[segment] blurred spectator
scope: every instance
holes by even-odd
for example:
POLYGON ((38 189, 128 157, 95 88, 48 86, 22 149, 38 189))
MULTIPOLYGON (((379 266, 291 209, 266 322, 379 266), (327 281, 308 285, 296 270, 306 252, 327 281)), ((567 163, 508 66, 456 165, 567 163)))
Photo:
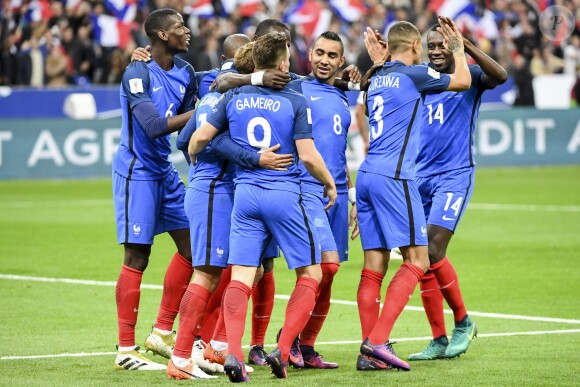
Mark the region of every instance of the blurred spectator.
POLYGON ((533 52, 533 57, 530 63, 530 71, 533 76, 543 75, 557 73, 561 73, 563 69, 564 65, 564 61, 560 58, 556 56, 552 53, 553 49, 551 45, 546 45, 540 49, 536 47, 533 52))
POLYGON ((103 83, 116 85, 121 84, 122 76, 128 63, 125 55, 122 50, 118 49, 111 53, 109 66, 109 70, 106 75, 106 78, 103 83))
MULTIPOLYGON (((151 10, 163 7, 172 7, 183 13, 184 19, 192 32, 189 51, 184 58, 200 71, 219 66, 221 44, 228 35, 239 32, 248 34, 252 38, 255 25, 265 18, 275 18, 290 24, 292 33, 291 69, 302 74, 309 72, 308 52, 313 32, 328 29, 340 34, 344 41, 346 65, 355 63, 363 74, 372 64, 364 47, 362 32, 367 25, 384 36, 394 21, 406 20, 415 24, 423 34, 436 22, 436 16, 446 4, 452 4, 451 0, 349 0, 350 14, 342 14, 341 1, 333 0, 264 0, 251 11, 243 10, 246 5, 239 0, 235 7, 226 9, 223 1, 211 1, 213 9, 199 8, 199 1, 157 0, 117 2, 105 2, 93 0, 66 1, 62 0, 3 0, 0 11, 0 84, 29 84, 32 80, 32 56, 36 64, 40 57, 31 51, 33 35, 38 37, 38 47, 46 63, 53 39, 57 45, 60 40, 72 62, 67 77, 74 82, 108 83, 118 77, 118 68, 129 60, 132 47, 145 44, 142 22, 151 10), (313 14, 304 14, 301 5, 315 3, 313 14), (288 20, 309 20, 312 24, 291 24, 288 20), (360 14, 352 15, 353 9, 360 9, 360 14)), ((455 15, 466 37, 506 67, 513 67, 513 71, 524 84, 523 74, 527 72, 529 76, 562 71, 558 57, 564 57, 564 72, 573 73, 579 59, 580 41, 578 29, 580 22, 580 0, 535 1, 531 0, 472 0, 476 11, 455 15), (577 17, 576 33, 569 39, 554 45, 543 37, 538 25, 540 14, 550 3, 565 6, 577 17)), ((533 101, 528 92, 520 94, 519 103, 533 101)), ((39 78, 35 76, 34 84, 39 84, 39 78)))
POLYGON ((514 106, 535 106, 535 99, 532 81, 533 76, 530 71, 530 69, 524 56, 519 54, 517 54, 514 59, 514 65, 512 69, 512 74, 517 95, 514 102, 514 106))
POLYGON ((50 87, 59 87, 66 86, 68 83, 67 79, 69 72, 69 61, 67 56, 61 46, 53 45, 50 50, 45 64, 46 84, 50 87))

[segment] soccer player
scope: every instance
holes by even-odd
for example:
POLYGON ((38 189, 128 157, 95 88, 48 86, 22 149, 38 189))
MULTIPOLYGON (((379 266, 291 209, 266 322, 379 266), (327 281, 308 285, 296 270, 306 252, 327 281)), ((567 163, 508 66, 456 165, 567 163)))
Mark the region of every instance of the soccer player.
MULTIPOLYGON (((174 349, 167 370, 168 377, 176 379, 186 379, 209 378, 198 370, 198 364, 207 367, 207 362, 200 364, 204 353, 198 354, 195 365, 192 356, 192 346, 212 294, 218 286, 223 269, 227 268, 227 261, 229 254, 229 239, 234 187, 232 178, 235 171, 235 165, 225 158, 208 149, 198 155, 196 164, 191 164, 188 173, 188 186, 185 199, 185 209, 189 220, 195 276, 186 291, 180 306, 180 321, 174 349)), ((212 112, 221 97, 218 92, 209 92, 199 103, 194 117, 186 125, 179 135, 177 143, 180 149, 185 149, 194 130, 201 125, 212 112)), ((260 154, 242 148, 242 151, 251 155, 244 160, 254 157, 259 160, 256 164, 266 168, 282 170, 292 162, 292 154, 283 156, 283 164, 279 167, 276 158, 268 159, 271 148, 260 154), (267 161, 274 160, 274 166, 267 161)), ((224 51, 229 56, 234 54, 238 48, 249 42, 249 38, 241 34, 234 34, 224 40, 224 51)), ((204 324, 215 325, 215 321, 204 320, 204 324)), ((231 156, 240 154, 229 147, 231 156)), ((230 139, 234 147, 241 147, 230 139)), ((229 138, 229 133, 222 134, 229 138)), ((221 148, 225 144, 222 139, 221 148)), ((234 160, 241 164, 242 160, 234 160)), ((216 295, 220 300, 222 295, 216 295)))
MULTIPOLYGON (((318 290, 316 304, 310 317, 298 340, 294 342, 290 352, 290 361, 295 367, 320 368, 332 369, 338 367, 338 363, 326 362, 314 349, 314 344, 330 308, 331 287, 341 262, 348 260, 348 231, 349 223, 348 202, 349 188, 353 200, 355 195, 347 168, 346 156, 347 134, 351 119, 346 93, 334 87, 337 72, 344 63, 344 47, 340 37, 335 33, 326 31, 317 38, 309 52, 309 57, 312 67, 312 74, 290 83, 289 87, 304 95, 311 110, 314 141, 316 146, 329 169, 336 183, 338 196, 335 205, 326 212, 325 207, 327 201, 323 196, 323 185, 308 173, 300 162, 299 166, 302 172, 300 176, 302 199, 308 214, 312 216, 320 238, 322 279, 318 290)), ((352 207, 354 219, 356 207, 352 207)))
POLYGON ((139 306, 141 278, 148 263, 154 236, 167 231, 174 241, 178 250, 171 261, 165 276, 162 300, 155 327, 159 341, 172 341, 172 326, 179 308, 179 304, 192 275, 190 242, 187 217, 183 208, 185 188, 169 158, 171 151, 169 139, 171 133, 183 127, 192 115, 196 90, 195 74, 192 66, 174 55, 188 50, 190 31, 184 24, 182 16, 173 9, 159 9, 149 15, 144 26, 152 45, 152 62, 132 62, 124 73, 120 92, 123 111, 121 141, 113 162, 113 189, 118 243, 124 245, 124 260, 116 287, 116 296, 119 337, 118 353, 115 362, 115 368, 131 370, 163 370, 165 366, 151 361, 142 356, 135 344, 135 328, 139 306))
MULTIPOLYGON (((477 48, 468 40, 464 39, 465 50, 479 65, 469 65, 472 81, 470 89, 459 93, 449 91, 438 94, 429 94, 425 96, 419 151, 416 166, 417 185, 422 198, 427 224, 428 248, 430 265, 429 270, 420 282, 421 296, 434 338, 424 351, 409 356, 408 360, 427 360, 456 357, 465 352, 478 330, 467 313, 461 294, 457 274, 445 252, 472 195, 475 171, 472 148, 475 125, 483 92, 505 82, 508 74, 499 64, 477 48), (443 309, 443 297, 454 313, 455 326, 450 343, 447 337, 443 309)), ((446 46, 443 36, 435 26, 427 33, 427 52, 431 68, 443 74, 454 73, 456 65, 453 54, 446 46)))
MULTIPOLYGON (((252 283, 264 249, 269 240, 274 237, 284 251, 289 268, 295 269, 298 277, 295 289, 289 301, 282 333, 277 349, 267 356, 266 360, 277 377, 286 378, 290 347, 294 339, 306 324, 307 318, 314 307, 316 294, 321 277, 319 239, 312 220, 306 213, 300 197, 299 172, 297 165, 293 163, 286 172, 270 171, 259 169, 239 169, 236 179, 236 189, 232 219, 229 262, 232 266, 232 279, 225 293, 223 304, 229 349, 224 368, 232 382, 248 381, 241 344, 252 283)), ((304 97, 286 88, 279 91, 253 86, 245 86, 228 92, 204 125, 195 132, 190 143, 189 152, 193 162, 196 156, 219 131, 229 127, 232 139, 248 148, 268 148, 272 142, 281 143, 281 151, 298 155, 311 174, 324 184, 330 207, 336 199, 336 188, 331 175, 314 145, 311 126, 304 97)), ((277 69, 287 72, 289 67, 289 54, 286 35, 278 33, 264 35, 256 40, 253 53, 256 70, 277 69)))
MULTIPOLYGON (((422 52, 421 35, 415 26, 403 21, 393 24, 388 33, 388 48, 392 60, 383 64, 371 78, 367 93, 367 101, 371 138, 368 155, 359 170, 356 186, 357 190, 357 208, 361 239, 364 252, 364 263, 357 298, 364 342, 360 348, 361 354, 403 370, 410 370, 409 364, 397 357, 389 341, 389 337, 394 324, 429 265, 427 246, 427 233, 424 214, 419 194, 414 181, 414 165, 417 152, 424 93, 451 90, 461 91, 470 88, 471 78, 464 53, 462 37, 452 20, 440 18, 441 30, 454 57, 456 66, 454 74, 441 74, 429 67, 420 64, 422 52), (380 288, 388 266, 389 250, 400 246, 404 262, 391 281, 386 293, 384 306, 379 317, 380 288)), ((374 33, 367 28, 365 42, 371 58, 375 58, 372 51, 378 42, 374 33)))

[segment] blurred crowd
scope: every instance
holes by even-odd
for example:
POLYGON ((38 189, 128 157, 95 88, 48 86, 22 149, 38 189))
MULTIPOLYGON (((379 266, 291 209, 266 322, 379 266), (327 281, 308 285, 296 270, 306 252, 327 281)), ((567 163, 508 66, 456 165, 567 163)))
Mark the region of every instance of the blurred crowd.
MULTIPOLYGON (((326 29, 339 33, 343 39, 347 64, 356 64, 363 73, 372 65, 364 47, 362 36, 364 28, 368 26, 384 34, 395 20, 412 21, 423 34, 435 23, 437 13, 452 0, 255 0, 250 10, 231 6, 236 0, 227 0, 230 7, 224 7, 224 1, 213 0, 3 0, 0 12, 0 85, 17 85, 37 87, 94 84, 118 84, 134 47, 147 45, 147 39, 142 28, 142 22, 151 10, 164 7, 175 8, 182 13, 192 35, 190 50, 184 57, 198 70, 206 70, 220 66, 221 42, 230 34, 240 32, 252 37, 256 25, 263 19, 274 18, 284 21, 291 27, 293 40, 292 71, 302 74, 309 72, 307 55, 312 35, 326 29), (354 6, 355 14, 340 7, 342 3, 354 6), (126 12, 130 5, 132 12, 126 12)), ((580 0, 475 0, 469 1, 453 0, 471 5, 466 13, 455 18, 466 37, 508 69, 519 93, 514 104, 533 105, 532 77, 543 74, 566 73, 576 76, 580 71, 580 0), (539 25, 540 15, 550 4, 566 7, 575 18, 575 26, 564 26, 573 33, 564 39, 556 40, 543 35, 539 25)))

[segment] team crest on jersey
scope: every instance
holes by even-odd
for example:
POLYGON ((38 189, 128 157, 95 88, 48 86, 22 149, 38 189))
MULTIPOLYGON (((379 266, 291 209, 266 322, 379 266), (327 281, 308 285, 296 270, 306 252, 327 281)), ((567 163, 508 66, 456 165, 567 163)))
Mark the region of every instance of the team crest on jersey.
POLYGON ((138 223, 134 223, 133 228, 133 232, 136 237, 139 237, 141 229, 140 225, 138 223))
POLYGON ((186 90, 185 86, 181 85, 180 86, 180 91, 182 95, 184 95, 186 90))
POLYGON ((219 247, 218 248, 217 246, 216 251, 218 258, 221 258, 222 257, 224 253, 224 249, 223 249, 219 247))

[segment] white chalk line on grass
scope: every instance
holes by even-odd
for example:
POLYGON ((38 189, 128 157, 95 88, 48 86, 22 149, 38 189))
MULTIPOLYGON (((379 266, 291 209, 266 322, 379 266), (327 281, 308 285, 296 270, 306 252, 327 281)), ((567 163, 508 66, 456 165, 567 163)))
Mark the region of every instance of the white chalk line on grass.
MULTIPOLYGON (((0 360, 25 360, 48 359, 54 358, 77 357, 106 356, 112 356, 117 354, 117 352, 95 352, 93 353, 68 353, 44 355, 14 356, 6 356, 0 357, 0 360)), ((569 330, 535 331, 514 332, 478 334, 477 338, 488 338, 499 337, 520 336, 539 335, 562 334, 567 334, 580 333, 580 329, 571 329, 569 330)), ((345 345, 360 344, 361 340, 346 340, 344 341, 316 342, 316 346, 325 345, 345 345)), ((430 337, 415 337, 413 338, 393 338, 392 342, 398 342, 427 341, 433 339, 430 337)), ((275 347, 277 344, 267 344, 266 347, 275 347)), ((250 347, 246 345, 242 347, 246 349, 250 347)))
MULTIPOLYGON (((546 212, 580 212, 580 206, 576 205, 545 205, 523 204, 480 203, 469 203, 469 210, 504 211, 546 212)), ((0 208, 25 208, 42 207, 46 208, 55 207, 100 207, 104 206, 113 207, 113 203, 112 199, 108 200, 100 199, 82 200, 58 201, 7 201, 0 203, 0 208)))
MULTIPOLYGON (((60 283, 80 285, 91 286, 102 286, 111 287, 116 286, 116 281, 104 281, 86 280, 63 278, 53 278, 4 274, 0 274, 0 279, 8 280, 27 281, 51 283, 60 283)), ((574 319, 568 319, 532 316, 516 315, 470 311, 470 316, 517 320, 545 322, 573 324, 580 324, 580 320, 574 319)), ((331 299, 331 304, 336 304, 352 306, 357 306, 356 301, 340 300, 331 299)), ((141 284, 142 289, 162 290, 162 285, 146 284, 141 284)), ((421 307, 411 306, 406 306, 404 310, 422 312, 425 310, 421 307)), ((283 300, 287 300, 291 297, 288 295, 278 295, 274 297, 283 300)), ((452 314, 451 310, 445 310, 445 313, 452 314)))

